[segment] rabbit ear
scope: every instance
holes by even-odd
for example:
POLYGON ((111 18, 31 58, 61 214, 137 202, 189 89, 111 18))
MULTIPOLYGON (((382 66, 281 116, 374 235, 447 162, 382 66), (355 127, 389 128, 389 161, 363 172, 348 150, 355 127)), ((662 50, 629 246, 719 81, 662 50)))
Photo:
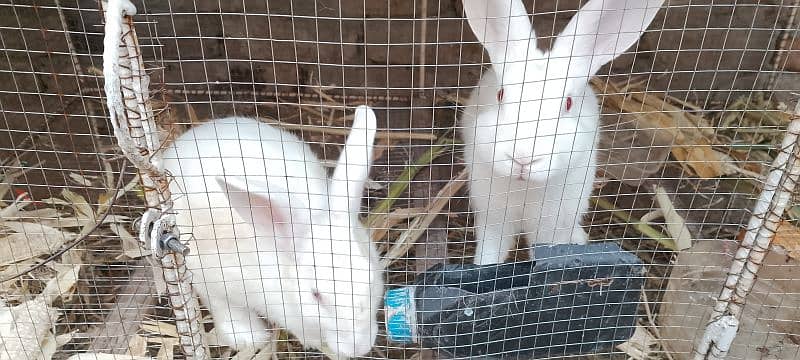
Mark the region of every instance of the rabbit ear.
MULTIPOLYGON (((286 193, 282 193, 283 199, 277 193, 273 196, 269 194, 255 192, 248 189, 248 184, 242 177, 225 177, 220 176, 215 178, 229 201, 231 207, 240 215, 242 219, 251 224, 258 233, 267 234, 275 234, 277 250, 294 251, 294 246, 293 242, 294 234, 301 234, 309 226, 306 222, 299 224, 293 221, 288 197, 286 193)), ((266 184, 258 188, 267 189, 266 184)), ((252 188, 252 179, 250 183, 252 188)))
POLYGON ((363 105, 356 108, 353 125, 330 181, 331 209, 339 211, 348 211, 356 214, 360 208, 363 189, 369 173, 372 160, 372 150, 377 127, 375 114, 370 107, 363 105))
POLYGON ((590 0, 571 20, 555 41, 552 51, 553 56, 568 58, 578 58, 576 64, 585 63, 586 67, 580 70, 580 76, 592 76, 604 65, 623 53, 636 42, 652 21, 662 5, 664 0, 590 0))
POLYGON ((519 0, 463 0, 464 11, 467 17, 470 28, 486 50, 498 76, 502 78, 504 63, 515 61, 525 61, 528 57, 529 43, 532 49, 536 49, 536 36, 533 30, 524 4, 519 0))

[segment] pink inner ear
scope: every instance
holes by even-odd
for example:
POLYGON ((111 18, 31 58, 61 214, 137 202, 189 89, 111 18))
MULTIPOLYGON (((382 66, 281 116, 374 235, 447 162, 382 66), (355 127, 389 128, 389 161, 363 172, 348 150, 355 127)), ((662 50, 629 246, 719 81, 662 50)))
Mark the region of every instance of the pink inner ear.
POLYGON ((274 233, 279 236, 291 235, 288 213, 288 209, 284 209, 279 206, 266 195, 249 192, 244 185, 234 181, 230 182, 225 182, 222 178, 217 179, 226 191, 227 196, 231 206, 244 220, 249 222, 257 229, 270 233, 274 233))
POLYGON ((251 209, 253 213, 253 222, 261 225, 274 226, 276 230, 284 230, 288 223, 288 219, 284 216, 283 211, 267 198, 253 194, 250 198, 251 209))
POLYGON ((250 200, 252 215, 252 223, 257 230, 259 228, 275 235, 275 245, 277 250, 282 253, 293 253, 297 251, 295 241, 294 230, 289 217, 289 210, 279 206, 268 198, 260 195, 250 194, 250 200))

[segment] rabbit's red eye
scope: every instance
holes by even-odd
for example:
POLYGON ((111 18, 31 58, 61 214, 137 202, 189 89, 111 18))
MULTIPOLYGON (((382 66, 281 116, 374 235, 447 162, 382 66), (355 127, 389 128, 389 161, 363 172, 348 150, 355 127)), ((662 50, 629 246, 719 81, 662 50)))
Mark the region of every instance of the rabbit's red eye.
POLYGON ((322 296, 318 289, 312 289, 312 294, 317 302, 322 303, 322 296))
POLYGON ((569 111, 571 110, 572 104, 572 99, 571 97, 567 97, 566 100, 566 110, 569 111))
POLYGON ((500 102, 502 101, 504 93, 504 89, 502 87, 497 93, 497 101, 500 102))

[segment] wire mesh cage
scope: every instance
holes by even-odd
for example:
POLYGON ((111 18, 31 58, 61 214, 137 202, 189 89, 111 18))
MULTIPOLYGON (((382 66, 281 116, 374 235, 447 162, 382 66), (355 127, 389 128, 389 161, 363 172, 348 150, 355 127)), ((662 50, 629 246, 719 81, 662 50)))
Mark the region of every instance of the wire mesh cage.
POLYGON ((295 358, 344 357, 377 358, 587 358, 676 359, 681 358, 800 359, 800 255, 799 206, 791 195, 797 176, 795 91, 800 90, 795 0, 503 1, 458 0, 164 1, 13 0, 0 3, 0 169, 0 358, 295 358), (176 222, 171 251, 143 242, 154 208, 176 222), (160 253, 183 249, 189 247, 184 274, 180 255, 170 268, 160 253), (116 112, 114 100, 141 105, 141 112, 116 112))

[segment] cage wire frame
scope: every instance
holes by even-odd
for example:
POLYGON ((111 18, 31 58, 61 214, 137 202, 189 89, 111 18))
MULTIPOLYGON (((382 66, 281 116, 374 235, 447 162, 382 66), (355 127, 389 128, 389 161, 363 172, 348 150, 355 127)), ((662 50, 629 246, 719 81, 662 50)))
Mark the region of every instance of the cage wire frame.
MULTIPOLYGON (((170 196, 158 164, 159 139, 154 135, 153 110, 148 103, 150 86, 135 33, 132 17, 136 14, 127 1, 111 0, 108 4, 108 15, 105 25, 105 44, 103 62, 106 98, 115 135, 123 151, 140 172, 149 210, 140 224, 140 235, 144 244, 152 249, 163 267, 168 290, 186 355, 193 358, 208 358, 199 333, 199 313, 196 300, 191 294, 188 273, 183 265, 181 248, 164 250, 159 241, 171 233, 172 221, 168 212, 170 196)), ((770 245, 794 188, 800 168, 797 164, 797 148, 798 120, 794 119, 789 126, 778 156, 773 163, 774 169, 764 181, 764 190, 756 205, 744 240, 731 265, 730 276, 721 290, 713 316, 716 320, 708 324, 705 335, 695 350, 694 358, 724 358, 729 346, 735 339, 737 322, 764 255, 770 245)), ((785 50, 798 6, 796 2, 790 6, 791 16, 780 41, 779 50, 785 50)), ((790 53, 786 51, 779 51, 773 60, 774 71, 770 75, 770 83, 776 81, 777 67, 790 53)), ((447 198, 459 190, 451 188, 441 190, 434 199, 447 198)), ((426 67, 425 40, 419 50, 420 59, 413 60, 426 67)), ((379 101, 413 101, 387 95, 372 100, 379 101)), ((397 248, 397 252, 386 256, 386 261, 404 256, 397 248)), ((421 70, 417 75, 424 88, 426 72, 421 70)), ((417 223, 431 223, 431 218, 416 218, 417 223)), ((446 204, 440 203, 441 207, 430 209, 434 213, 441 211, 446 204)), ((427 6, 423 6, 421 17, 427 18, 427 6)), ((416 235, 403 233, 405 237, 420 236, 418 231, 416 235)), ((427 31, 424 26, 421 31, 423 40, 427 31)), ((463 172, 453 177, 463 180, 463 172)), ((290 96, 303 97, 299 91, 290 96)), ((175 93, 189 93, 180 89, 175 93)))
MULTIPOLYGON (((797 145, 797 133, 800 129, 800 121, 795 121, 791 124, 783 144, 783 149, 791 149, 786 152, 782 152, 780 158, 775 161, 775 170, 769 178, 769 182, 757 205, 757 210, 750 222, 748 236, 737 254, 737 261, 732 264, 729 279, 726 283, 715 309, 714 322, 709 323, 705 335, 697 349, 695 359, 711 359, 724 358, 738 328, 738 317, 741 313, 740 307, 751 288, 764 254, 768 249, 797 180, 800 167, 795 167, 800 159, 800 151, 797 145), (783 175, 788 167, 788 176, 783 175)), ((104 58, 106 82, 115 85, 114 57, 104 58)), ((137 167, 148 173, 161 171, 157 178, 163 178, 163 169, 152 169, 149 163, 144 163, 134 157, 131 161, 136 161, 137 167)), ((189 339, 201 339, 197 327, 189 326, 189 339)), ((108 95, 113 125, 115 120, 113 104, 120 100, 108 95)), ((122 11, 123 15, 131 16, 136 14, 132 4, 126 3, 127 9, 122 11)), ((128 137, 115 130, 121 144, 130 143, 128 137)), ((147 151, 138 153, 152 153, 159 148, 156 144, 149 144, 147 151)), ((114 35, 117 25, 107 26, 105 31, 114 35)), ((135 94, 137 99, 144 98, 147 103, 146 85, 142 94, 135 94)), ((182 293, 177 292, 182 297, 191 296, 191 290, 182 293)), ((195 357, 205 358, 204 353, 199 354, 193 351, 195 357)), ((120 5, 116 4, 112 12, 117 13, 120 5)), ((148 176, 142 176, 143 182, 151 181, 148 176)), ((424 83, 424 72, 420 72, 421 83, 424 83)), ((116 93, 107 87, 106 94, 116 93)), ((128 151, 129 158, 138 152, 128 151)), ((139 62, 139 68, 143 68, 139 57, 135 57, 139 62)), ((169 199, 168 190, 162 188, 166 193, 165 198, 169 199)), ((187 328, 178 326, 182 334, 187 328)), ((172 267, 170 263, 165 263, 165 269, 172 267)), ((193 347, 192 340, 184 346, 193 347)), ((135 91, 143 87, 131 86, 135 91)), ((118 0, 111 0, 112 4, 121 2, 118 0)), ((135 37, 131 37, 132 43, 136 44, 135 37)), ((178 305, 176 311, 186 306, 178 305)), ((106 47, 110 47, 111 43, 106 42, 106 47)), ((160 202, 150 202, 152 206, 160 202)), ((186 281, 186 285, 190 289, 191 285, 186 281)), ((153 123, 149 128, 156 128, 153 123)), ((153 114, 151 109, 147 114, 153 114)), ((146 117, 152 120, 152 115, 146 117)))

